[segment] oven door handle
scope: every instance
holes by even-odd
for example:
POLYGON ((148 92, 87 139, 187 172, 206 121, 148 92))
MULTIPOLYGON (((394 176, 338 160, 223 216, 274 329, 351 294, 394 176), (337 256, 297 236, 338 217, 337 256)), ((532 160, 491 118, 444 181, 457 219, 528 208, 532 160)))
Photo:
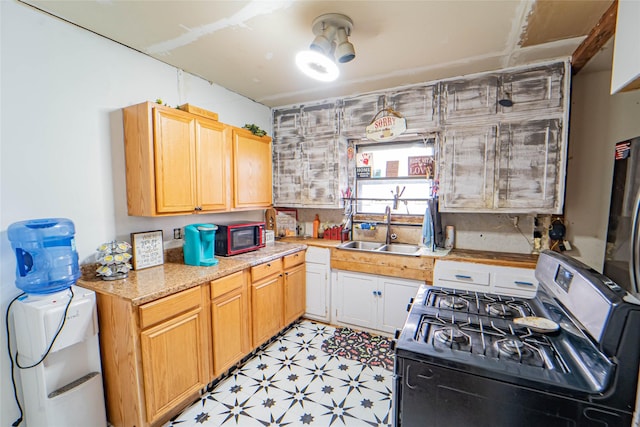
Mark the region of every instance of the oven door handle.
MULTIPOLYGON (((409 363, 406 368, 405 382, 407 386, 408 387, 413 390, 417 388, 417 385, 413 385, 409 383, 410 372, 410 368, 411 366, 409 363)), ((429 371, 430 375, 417 374, 417 377, 424 380, 430 380, 436 375, 433 371, 429 369, 429 371)))

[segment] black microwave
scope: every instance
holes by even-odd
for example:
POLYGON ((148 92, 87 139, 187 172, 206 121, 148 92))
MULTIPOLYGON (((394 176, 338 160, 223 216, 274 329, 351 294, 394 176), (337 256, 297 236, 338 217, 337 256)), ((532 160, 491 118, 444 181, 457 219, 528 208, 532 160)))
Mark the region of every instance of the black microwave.
POLYGON ((256 250, 265 246, 264 238, 265 222, 257 222, 237 221, 228 223, 216 224, 218 228, 215 237, 215 254, 222 256, 229 256, 256 250))

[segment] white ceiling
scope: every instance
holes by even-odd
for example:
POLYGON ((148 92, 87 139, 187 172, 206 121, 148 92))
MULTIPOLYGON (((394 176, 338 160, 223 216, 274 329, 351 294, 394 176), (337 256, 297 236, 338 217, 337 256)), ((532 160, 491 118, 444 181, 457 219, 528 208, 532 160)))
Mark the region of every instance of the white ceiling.
POLYGON ((309 0, 160 1, 146 0, 21 0, 26 3, 56 16, 271 107, 295 104, 509 67, 547 59, 570 56, 611 4, 613 0, 548 0, 536 2, 532 0, 313 1, 309 0), (350 17, 354 24, 350 41, 355 45, 356 59, 340 66, 341 75, 337 81, 330 83, 317 82, 303 75, 294 65, 295 54, 300 50, 307 49, 314 36, 311 29, 314 18, 326 13, 341 13, 350 17))

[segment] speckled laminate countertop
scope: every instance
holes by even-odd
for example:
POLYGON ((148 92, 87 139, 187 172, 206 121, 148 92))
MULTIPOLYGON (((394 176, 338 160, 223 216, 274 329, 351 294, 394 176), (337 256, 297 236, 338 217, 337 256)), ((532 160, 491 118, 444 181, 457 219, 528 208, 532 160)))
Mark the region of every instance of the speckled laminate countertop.
POLYGON ((259 250, 229 257, 215 257, 220 261, 216 266, 206 267, 190 266, 183 263, 172 261, 166 262, 162 265, 141 270, 129 272, 129 276, 125 279, 113 281, 105 281, 93 276, 91 272, 78 279, 77 286, 92 290, 98 293, 113 295, 129 301, 136 306, 176 293, 265 262, 305 249, 305 244, 294 242, 282 242, 278 241, 259 250))

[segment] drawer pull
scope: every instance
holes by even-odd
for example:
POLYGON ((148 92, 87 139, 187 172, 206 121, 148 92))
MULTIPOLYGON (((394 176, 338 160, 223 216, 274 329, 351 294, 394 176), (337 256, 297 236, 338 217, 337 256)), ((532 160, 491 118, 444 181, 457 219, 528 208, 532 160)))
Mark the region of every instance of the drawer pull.
POLYGON ((271 267, 271 264, 269 263, 266 264, 267 267, 271 267))
POLYGON ((534 284, 530 282, 520 281, 516 281, 514 282, 516 285, 529 286, 534 286, 534 284))
POLYGON ((472 280, 472 277, 467 275, 456 274, 455 277, 455 278, 463 280, 472 280))

